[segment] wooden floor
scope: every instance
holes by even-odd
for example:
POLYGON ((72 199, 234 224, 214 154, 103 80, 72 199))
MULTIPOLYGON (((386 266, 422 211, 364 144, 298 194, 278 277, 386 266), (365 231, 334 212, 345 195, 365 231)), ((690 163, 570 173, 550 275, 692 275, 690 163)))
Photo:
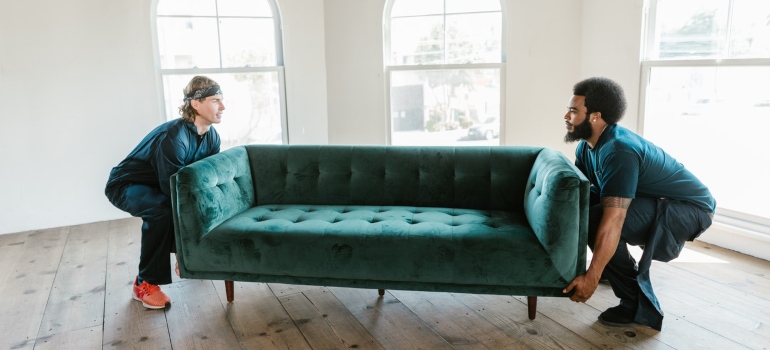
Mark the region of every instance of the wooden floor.
POLYGON ((141 222, 135 218, 14 234, 0 235, 0 349, 418 349, 770 349, 770 263, 700 242, 690 243, 678 260, 668 264, 654 263, 651 277, 666 315, 662 333, 645 327, 615 328, 603 326, 595 320, 601 311, 618 303, 608 285, 602 284, 588 304, 575 304, 564 298, 539 298, 537 319, 528 320, 525 297, 396 291, 390 290, 380 299, 375 290, 235 282, 235 301, 227 304, 223 281, 179 280, 163 288, 174 302, 167 310, 147 310, 131 298, 131 284, 136 273, 141 222))

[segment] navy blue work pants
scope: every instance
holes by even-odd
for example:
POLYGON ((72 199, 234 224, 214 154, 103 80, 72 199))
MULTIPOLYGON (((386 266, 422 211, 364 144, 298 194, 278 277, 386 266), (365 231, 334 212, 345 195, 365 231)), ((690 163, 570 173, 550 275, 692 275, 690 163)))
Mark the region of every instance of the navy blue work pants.
MULTIPOLYGON (((691 241, 697 237, 711 225, 711 216, 705 211, 690 203, 662 198, 636 197, 630 204, 622 230, 620 240, 613 256, 603 272, 603 277, 607 278, 616 296, 620 299, 620 303, 637 310, 635 322, 647 325, 654 329, 661 330, 663 314, 651 284, 649 271, 652 259, 666 262, 677 257, 683 248, 685 241, 691 241), (644 251, 638 263, 629 252, 628 244, 641 247, 644 251)), ((589 211, 589 222, 588 245, 593 251, 596 234, 603 212, 602 204, 593 204, 589 211)))
POLYGON ((151 284, 162 285, 171 283, 171 277, 170 254, 176 251, 170 198, 161 192, 159 188, 138 184, 127 184, 106 188, 106 194, 109 200, 118 208, 136 217, 141 217, 143 221, 141 229, 142 235, 138 274, 141 279, 151 284))

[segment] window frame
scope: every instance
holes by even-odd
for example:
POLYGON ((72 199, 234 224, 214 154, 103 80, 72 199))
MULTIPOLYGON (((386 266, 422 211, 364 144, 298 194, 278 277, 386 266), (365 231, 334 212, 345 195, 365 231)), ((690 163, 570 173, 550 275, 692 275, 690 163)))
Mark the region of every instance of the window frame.
MULTIPOLYGON (((766 58, 712 58, 694 59, 690 58, 684 59, 673 58, 669 59, 651 58, 654 52, 657 6, 659 0, 648 0, 644 11, 643 26, 644 39, 642 46, 640 90, 639 103, 639 117, 637 123, 637 129, 640 135, 644 135, 647 97, 650 82, 651 72, 654 68, 669 67, 689 68, 694 67, 712 67, 717 69, 728 67, 770 67, 770 57, 766 58)), ((714 217, 714 221, 770 236, 770 218, 763 217, 730 209, 722 208, 717 203, 717 212, 714 217)), ((722 54, 729 54, 730 47, 729 42, 734 0, 729 0, 728 17, 727 44, 722 54)))
MULTIPOLYGON (((499 145, 505 144, 505 106, 506 76, 507 14, 505 1, 500 0, 501 11, 501 61, 496 63, 433 64, 393 65, 391 61, 391 17, 392 8, 396 0, 387 0, 385 6, 383 14, 383 58, 385 78, 386 128, 386 145, 392 145, 393 120, 391 113, 391 77, 393 72, 410 71, 433 71, 456 70, 489 69, 500 69, 500 107, 499 116, 500 130, 498 139, 499 145)), ((461 14, 489 13, 489 11, 483 12, 465 12, 461 14)), ((443 16, 444 25, 446 25, 446 18, 448 14, 444 11, 443 16)), ((446 62, 446 54, 443 61, 446 62)), ((455 15, 453 12, 448 15, 455 15)))
MULTIPOLYGON (((172 15, 158 15, 157 10, 160 0, 153 0, 151 6, 151 21, 152 37, 156 75, 156 85, 158 89, 158 93, 161 121, 164 122, 170 120, 167 114, 167 110, 163 80, 164 76, 175 75, 202 75, 225 74, 275 72, 278 77, 278 87, 281 125, 281 138, 282 144, 289 144, 285 74, 284 70, 283 39, 280 11, 276 0, 259 0, 268 2, 272 13, 272 17, 256 16, 219 16, 219 14, 212 16, 172 15), (273 20, 276 61, 276 66, 246 67, 238 67, 224 68, 222 60, 221 40, 218 40, 219 46, 219 68, 161 68, 160 51, 158 39, 157 21, 159 17, 168 18, 212 18, 217 19, 217 37, 221 38, 218 19, 223 18, 269 18, 273 20)), ((219 6, 215 0, 210 0, 215 3, 215 8, 219 6)))

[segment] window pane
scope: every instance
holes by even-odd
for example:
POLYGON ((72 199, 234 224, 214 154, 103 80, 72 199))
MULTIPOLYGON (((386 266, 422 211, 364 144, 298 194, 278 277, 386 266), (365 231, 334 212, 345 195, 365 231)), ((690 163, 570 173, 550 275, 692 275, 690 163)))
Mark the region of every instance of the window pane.
POLYGON ((770 1, 742 0, 734 0, 732 19, 730 57, 741 58, 770 57, 770 1))
POLYGON ((218 14, 221 16, 239 16, 262 17, 272 17, 272 11, 267 1, 263 0, 217 0, 217 4, 218 14))
POLYGON ((494 13, 451 15, 446 16, 448 29, 447 34, 447 63, 453 64, 501 62, 502 14, 498 12, 494 13))
POLYGON ((770 175, 770 157, 765 156, 765 138, 770 127, 770 84, 765 83, 770 80, 770 67, 656 67, 651 70, 645 110, 644 135, 682 163, 707 185, 716 199, 719 207, 770 219, 770 186, 766 183, 770 175))
POLYGON ((483 12, 486 11, 501 11, 501 7, 500 0, 475 0, 471 1, 467 0, 446 0, 446 12, 449 13, 483 12))
POLYGON ((220 68, 219 53, 219 47, 217 33, 217 23, 215 18, 181 18, 157 17, 158 43, 161 69, 206 68, 220 68))
POLYGON ((444 13, 443 0, 395 0, 391 10, 391 17, 410 16, 433 15, 442 14, 444 13))
POLYGON ((223 66, 226 68, 233 67, 255 67, 276 66, 275 39, 274 27, 272 19, 253 18, 229 18, 220 20, 221 44, 223 66))
MULTIPOLYGON (((278 72, 264 72, 229 74, 211 74, 207 76, 218 82, 222 88, 226 110, 221 123, 214 126, 221 138, 221 150, 227 149, 239 145, 258 143, 275 144, 282 144, 282 134, 278 72)), ((183 95, 182 90, 194 75, 164 75, 163 80, 167 119, 174 119, 179 117, 178 108, 182 103, 183 95)))
POLYGON ((216 16, 216 9, 214 1, 210 0, 159 0, 157 6, 157 15, 176 15, 199 16, 216 16))
POLYGON ((483 69, 391 71, 391 140, 393 145, 498 145, 500 125, 500 69, 483 69))
POLYGON ((728 0, 660 0, 657 7, 654 48, 654 58, 706 58, 719 56, 725 48, 726 38, 728 6, 728 0))
POLYGON ((428 17, 400 18, 392 19, 391 26, 391 65, 397 65, 430 64, 444 64, 444 43, 443 16, 430 16, 428 17))

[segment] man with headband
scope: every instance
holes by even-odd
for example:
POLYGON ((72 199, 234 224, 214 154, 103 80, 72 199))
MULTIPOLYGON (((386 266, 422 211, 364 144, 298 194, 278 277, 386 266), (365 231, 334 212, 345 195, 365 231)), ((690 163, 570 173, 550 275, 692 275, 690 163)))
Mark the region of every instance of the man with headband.
POLYGON ((142 302, 146 308, 159 309, 170 305, 170 299, 158 286, 171 283, 170 254, 176 251, 170 196, 170 177, 184 166, 219 152, 221 139, 212 125, 220 123, 224 108, 220 86, 214 81, 204 76, 195 76, 184 89, 184 104, 178 108, 182 117, 158 126, 148 134, 120 164, 112 169, 104 192, 112 204, 136 217, 141 217, 143 221, 139 270, 133 286, 133 298, 142 302))

